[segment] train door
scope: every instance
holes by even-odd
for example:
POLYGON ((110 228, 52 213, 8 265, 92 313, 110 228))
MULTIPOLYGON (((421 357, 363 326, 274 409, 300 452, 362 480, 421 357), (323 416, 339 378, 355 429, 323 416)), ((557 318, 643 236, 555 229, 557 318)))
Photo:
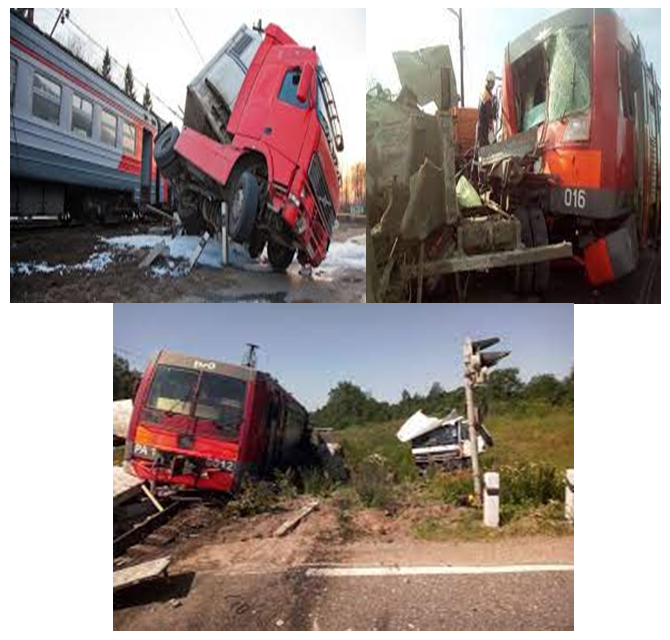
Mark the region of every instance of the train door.
POLYGON ((150 130, 144 128, 143 132, 142 145, 141 184, 140 201, 141 208, 150 203, 151 197, 152 176, 153 136, 150 130))
POLYGON ((648 148, 648 105, 647 78, 645 67, 644 51, 639 38, 633 44, 633 55, 631 56, 630 83, 634 97, 635 107, 635 160, 634 164, 635 172, 635 199, 636 222, 639 240, 644 241, 647 232, 648 212, 648 173, 649 169, 647 161, 648 148))

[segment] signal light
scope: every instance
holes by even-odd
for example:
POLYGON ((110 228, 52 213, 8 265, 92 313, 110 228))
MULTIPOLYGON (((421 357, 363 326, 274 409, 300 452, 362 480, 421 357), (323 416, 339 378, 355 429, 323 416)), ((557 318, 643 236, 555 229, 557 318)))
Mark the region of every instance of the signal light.
POLYGON ((494 337, 474 341, 466 339, 464 347, 464 362, 467 374, 475 384, 484 384, 490 368, 494 367, 498 362, 509 355, 511 351, 493 351, 487 352, 483 350, 500 343, 500 338, 494 337))

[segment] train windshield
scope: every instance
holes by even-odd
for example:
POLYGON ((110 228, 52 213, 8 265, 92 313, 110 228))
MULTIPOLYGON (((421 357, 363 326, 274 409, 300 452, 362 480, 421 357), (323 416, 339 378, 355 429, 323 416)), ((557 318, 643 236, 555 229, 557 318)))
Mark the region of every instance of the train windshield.
POLYGON ((228 437, 235 437, 243 416, 244 403, 246 394, 246 382, 233 377, 207 372, 202 373, 193 370, 163 365, 159 365, 156 370, 146 403, 148 407, 170 414, 176 414, 192 416, 211 423, 228 437))
POLYGON ((591 29, 588 25, 578 27, 565 27, 554 32, 515 62, 513 68, 516 91, 515 98, 519 120, 518 124, 520 131, 525 131, 544 122, 561 121, 567 116, 589 109, 591 101, 591 29))

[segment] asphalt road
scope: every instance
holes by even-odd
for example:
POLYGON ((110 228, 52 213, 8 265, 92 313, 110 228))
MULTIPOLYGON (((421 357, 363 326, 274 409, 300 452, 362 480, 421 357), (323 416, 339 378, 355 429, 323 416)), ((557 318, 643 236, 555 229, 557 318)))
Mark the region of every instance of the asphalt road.
POLYGON ((281 572, 253 575, 229 575, 202 573, 171 577, 169 581, 136 586, 115 599, 114 630, 136 629, 183 630, 447 630, 573 630, 574 575, 572 571, 556 572, 459 575, 359 576, 308 576, 303 568, 281 572))

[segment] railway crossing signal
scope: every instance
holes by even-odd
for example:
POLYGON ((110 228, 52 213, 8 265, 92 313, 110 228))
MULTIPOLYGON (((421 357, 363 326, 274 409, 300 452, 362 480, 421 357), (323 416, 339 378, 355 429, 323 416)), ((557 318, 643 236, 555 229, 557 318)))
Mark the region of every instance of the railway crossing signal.
POLYGON ((474 401, 474 387, 485 383, 489 372, 498 362, 509 355, 511 351, 485 351, 486 349, 499 343, 500 339, 495 337, 473 341, 469 337, 465 341, 463 349, 464 363, 464 382, 469 430, 474 487, 477 504, 481 504, 482 497, 481 480, 478 458, 479 412, 474 401))

